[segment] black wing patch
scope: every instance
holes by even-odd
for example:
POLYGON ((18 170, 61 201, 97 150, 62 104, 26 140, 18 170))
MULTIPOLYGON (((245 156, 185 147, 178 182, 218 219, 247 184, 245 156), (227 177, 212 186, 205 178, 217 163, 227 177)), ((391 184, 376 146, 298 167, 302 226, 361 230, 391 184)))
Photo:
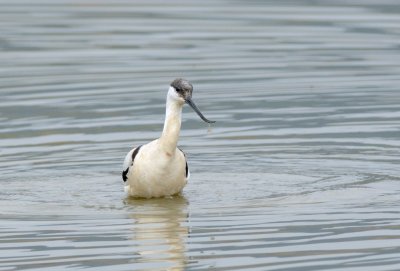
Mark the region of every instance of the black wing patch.
POLYGON ((128 181, 127 180, 127 174, 129 170, 129 166, 127 169, 122 172, 122 177, 124 182, 128 181))
POLYGON ((187 179, 188 176, 188 171, 189 173, 188 169, 188 165, 186 155, 180 148, 179 149, 183 154, 185 158, 185 164, 186 162, 185 169, 185 175, 187 179))
POLYGON ((186 160, 186 167, 185 168, 186 172, 185 175, 187 179, 188 176, 188 164, 186 160))
POLYGON ((127 176, 130 166, 132 166, 135 158, 138 153, 140 148, 141 148, 142 145, 138 147, 133 151, 132 156, 132 160, 131 164, 127 169, 122 172, 122 178, 125 183, 127 180, 127 176))

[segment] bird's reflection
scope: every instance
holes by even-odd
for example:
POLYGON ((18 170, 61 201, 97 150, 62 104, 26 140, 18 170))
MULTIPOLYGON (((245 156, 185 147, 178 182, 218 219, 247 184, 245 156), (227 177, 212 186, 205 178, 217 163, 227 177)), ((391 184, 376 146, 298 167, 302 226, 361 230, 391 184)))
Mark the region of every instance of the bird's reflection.
POLYGON ((134 261, 139 262, 147 265, 148 263, 150 268, 163 266, 162 270, 184 270, 186 261, 185 256, 185 244, 189 231, 187 224, 188 216, 188 202, 182 195, 169 198, 149 199, 135 199, 129 198, 125 199, 125 204, 131 208, 131 214, 129 215, 133 220, 134 227, 132 237, 137 245, 136 250, 140 258, 134 261))

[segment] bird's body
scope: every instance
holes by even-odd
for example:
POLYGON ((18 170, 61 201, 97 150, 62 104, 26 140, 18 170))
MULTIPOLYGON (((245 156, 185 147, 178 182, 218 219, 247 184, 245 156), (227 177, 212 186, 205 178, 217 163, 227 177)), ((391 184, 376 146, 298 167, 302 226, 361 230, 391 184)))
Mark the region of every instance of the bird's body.
POLYGON ((163 131, 161 137, 146 144, 132 149, 127 155, 124 162, 122 175, 125 183, 125 190, 130 196, 147 198, 169 196, 180 193, 190 176, 185 155, 177 146, 181 125, 181 118, 182 108, 185 103, 188 103, 204 121, 211 123, 200 112, 191 99, 192 93, 192 85, 187 81, 183 79, 177 79, 172 82, 167 94, 166 113, 163 131))
MULTIPOLYGON (((180 192, 186 184, 188 179, 186 175, 186 163, 184 154, 178 149, 173 152, 165 151, 158 139, 140 147, 140 151, 135 158, 134 163, 130 166, 126 176, 127 182, 125 189, 130 196, 147 198, 167 196, 176 194, 180 192)), ((129 166, 134 149, 128 153, 128 154, 125 160, 129 166)))

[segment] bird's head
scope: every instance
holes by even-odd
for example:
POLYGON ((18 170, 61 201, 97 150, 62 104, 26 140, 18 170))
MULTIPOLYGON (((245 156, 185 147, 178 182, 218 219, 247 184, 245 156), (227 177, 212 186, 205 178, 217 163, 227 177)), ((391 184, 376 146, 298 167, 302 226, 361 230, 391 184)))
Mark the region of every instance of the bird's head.
POLYGON ((176 78, 170 85, 170 86, 168 94, 169 98, 182 105, 185 103, 189 105, 199 116, 202 120, 208 123, 215 123, 215 121, 211 121, 204 117, 204 116, 200 111, 193 101, 192 98, 193 88, 192 84, 188 81, 184 79, 180 78, 176 78))

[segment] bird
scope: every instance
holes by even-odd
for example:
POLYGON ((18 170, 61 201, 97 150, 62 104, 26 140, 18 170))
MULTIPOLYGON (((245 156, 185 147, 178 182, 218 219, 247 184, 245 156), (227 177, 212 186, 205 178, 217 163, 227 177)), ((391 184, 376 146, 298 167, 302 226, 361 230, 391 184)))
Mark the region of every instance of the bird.
POLYGON ((192 100, 193 86, 188 80, 181 78, 177 78, 171 82, 167 92, 166 103, 165 120, 162 133, 160 137, 146 144, 138 146, 129 151, 124 160, 123 165, 122 178, 124 182, 124 189, 128 196, 138 198, 153 198, 166 197, 180 194, 182 190, 190 178, 190 174, 185 153, 177 146, 181 127, 181 118, 183 105, 187 104, 194 110, 203 121, 210 124, 216 122, 207 119, 192 100))

